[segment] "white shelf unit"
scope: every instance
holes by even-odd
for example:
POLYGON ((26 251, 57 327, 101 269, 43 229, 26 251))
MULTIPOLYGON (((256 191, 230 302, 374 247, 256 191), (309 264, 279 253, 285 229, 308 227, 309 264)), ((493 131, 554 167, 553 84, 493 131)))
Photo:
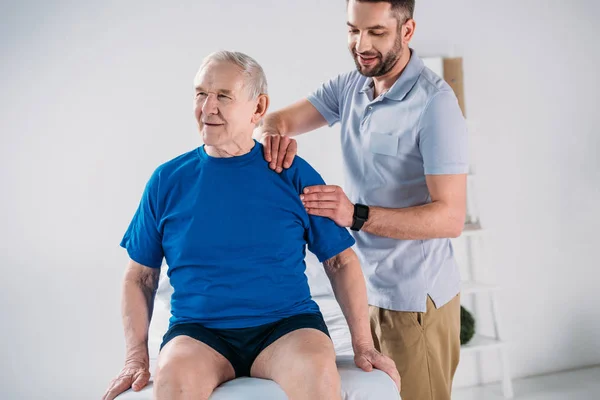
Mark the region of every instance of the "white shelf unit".
MULTIPOLYGON (((465 239, 468 277, 461 283, 461 293, 463 300, 468 296, 474 296, 471 300, 475 306, 480 300, 488 300, 493 328, 493 336, 478 335, 476 326, 476 334, 467 344, 461 347, 461 354, 476 354, 476 361, 479 383, 481 385, 482 367, 481 352, 494 350, 498 352, 502 370, 502 385, 504 397, 509 399, 514 397, 506 344, 502 339, 496 295, 499 289, 497 285, 478 280, 482 274, 483 263, 477 259, 481 251, 474 251, 476 246, 481 249, 485 230, 479 221, 474 192, 475 182, 475 174, 469 174, 467 184, 467 208, 468 222, 465 226, 461 236, 465 239)), ((473 307, 472 311, 477 324, 478 316, 475 311, 478 307, 473 307)))
POLYGON ((475 335, 468 344, 462 346, 462 352, 465 353, 478 351, 497 348, 501 347, 506 344, 500 340, 485 336, 481 335, 475 335))

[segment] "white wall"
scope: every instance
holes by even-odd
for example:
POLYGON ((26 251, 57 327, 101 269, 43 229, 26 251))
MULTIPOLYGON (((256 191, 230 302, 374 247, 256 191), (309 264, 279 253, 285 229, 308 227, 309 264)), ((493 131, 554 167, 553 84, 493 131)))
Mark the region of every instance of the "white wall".
MULTIPOLYGON (((120 284, 127 255, 117 246, 150 174, 156 165, 200 144, 192 114, 191 80, 203 55, 220 48, 243 50, 261 61, 270 79, 273 109, 283 106, 313 90, 321 81, 353 66, 345 46, 344 1, 204 1, 163 2, 26 2, 0 3, 0 74, 2 81, 0 100, 1 253, 0 308, 0 397, 8 399, 37 398, 39 388, 48 390, 44 398, 96 399, 122 364, 123 344, 119 312, 120 284)), ((418 2, 418 28, 413 46, 423 55, 463 55, 468 113, 478 128, 472 138, 473 160, 480 178, 478 195, 484 223, 491 230, 486 240, 487 258, 505 290, 499 298, 507 335, 512 342, 510 357, 514 376, 523 376, 600 363, 600 314, 596 304, 600 275, 596 255, 600 200, 599 87, 597 69, 600 7, 596 1, 509 0, 500 2, 472 0, 418 2)), ((342 183, 337 129, 316 132, 300 140, 300 151, 331 183, 342 183)), ((457 379, 457 385, 472 383, 471 361, 466 359, 457 379)), ((494 356, 486 360, 486 380, 498 379, 494 356)))

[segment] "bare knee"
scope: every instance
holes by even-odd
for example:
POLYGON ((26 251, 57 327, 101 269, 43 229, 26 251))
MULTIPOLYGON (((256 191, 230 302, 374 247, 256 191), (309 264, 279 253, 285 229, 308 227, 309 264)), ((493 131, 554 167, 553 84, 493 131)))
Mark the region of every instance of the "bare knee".
POLYGON ((302 384, 309 391, 313 393, 321 393, 324 399, 329 399, 335 397, 328 397, 333 393, 340 394, 340 378, 334 358, 328 354, 320 354, 311 352, 302 356, 293 363, 289 371, 288 380, 295 382, 302 382, 302 384))
POLYGON ((190 400, 208 399, 216 387, 225 381, 233 378, 223 364, 223 360, 219 360, 220 355, 213 356, 212 349, 207 349, 204 344, 189 342, 193 339, 176 338, 166 346, 160 354, 154 380, 154 387, 155 399, 160 400, 165 399, 190 400))
POLYGON ((203 376, 194 366, 189 358, 171 357, 162 362, 157 368, 154 381, 155 395, 155 399, 159 400, 166 399, 186 399, 194 397, 203 400, 208 399, 214 389, 217 385, 213 382, 205 375, 203 376))
POLYGON ((284 336, 263 351, 253 365, 252 376, 274 380, 279 384, 290 398, 294 399, 311 400, 315 399, 332 400, 340 399, 340 378, 335 361, 335 352, 331 341, 324 333, 309 329, 300 329, 284 336))
POLYGON ((164 357, 157 367, 155 375, 155 382, 170 382, 174 381, 179 382, 193 381, 195 373, 194 368, 189 357, 164 357))

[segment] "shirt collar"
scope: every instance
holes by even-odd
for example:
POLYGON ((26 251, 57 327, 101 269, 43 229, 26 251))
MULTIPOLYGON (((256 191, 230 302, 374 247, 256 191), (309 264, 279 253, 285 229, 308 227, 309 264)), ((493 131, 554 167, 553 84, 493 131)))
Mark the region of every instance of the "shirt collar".
MULTIPOLYGON (((409 62, 397 80, 387 92, 383 96, 392 100, 401 101, 414 86, 424 68, 424 62, 418 57, 413 49, 410 49, 411 55, 409 62)), ((369 93, 373 88, 373 78, 368 78, 360 91, 362 93, 369 93)))

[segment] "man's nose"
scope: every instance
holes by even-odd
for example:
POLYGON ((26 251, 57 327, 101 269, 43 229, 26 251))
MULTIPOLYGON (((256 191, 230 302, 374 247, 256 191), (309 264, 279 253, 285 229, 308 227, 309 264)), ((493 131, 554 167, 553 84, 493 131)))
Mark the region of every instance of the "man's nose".
POLYGON ((202 105, 202 112, 205 114, 217 114, 218 112, 218 105, 216 96, 213 94, 208 94, 208 95, 204 100, 203 104, 202 105))
POLYGON ((359 53, 363 53, 368 52, 371 48, 371 44, 370 40, 365 33, 361 33, 358 37, 356 44, 356 52, 359 53))

